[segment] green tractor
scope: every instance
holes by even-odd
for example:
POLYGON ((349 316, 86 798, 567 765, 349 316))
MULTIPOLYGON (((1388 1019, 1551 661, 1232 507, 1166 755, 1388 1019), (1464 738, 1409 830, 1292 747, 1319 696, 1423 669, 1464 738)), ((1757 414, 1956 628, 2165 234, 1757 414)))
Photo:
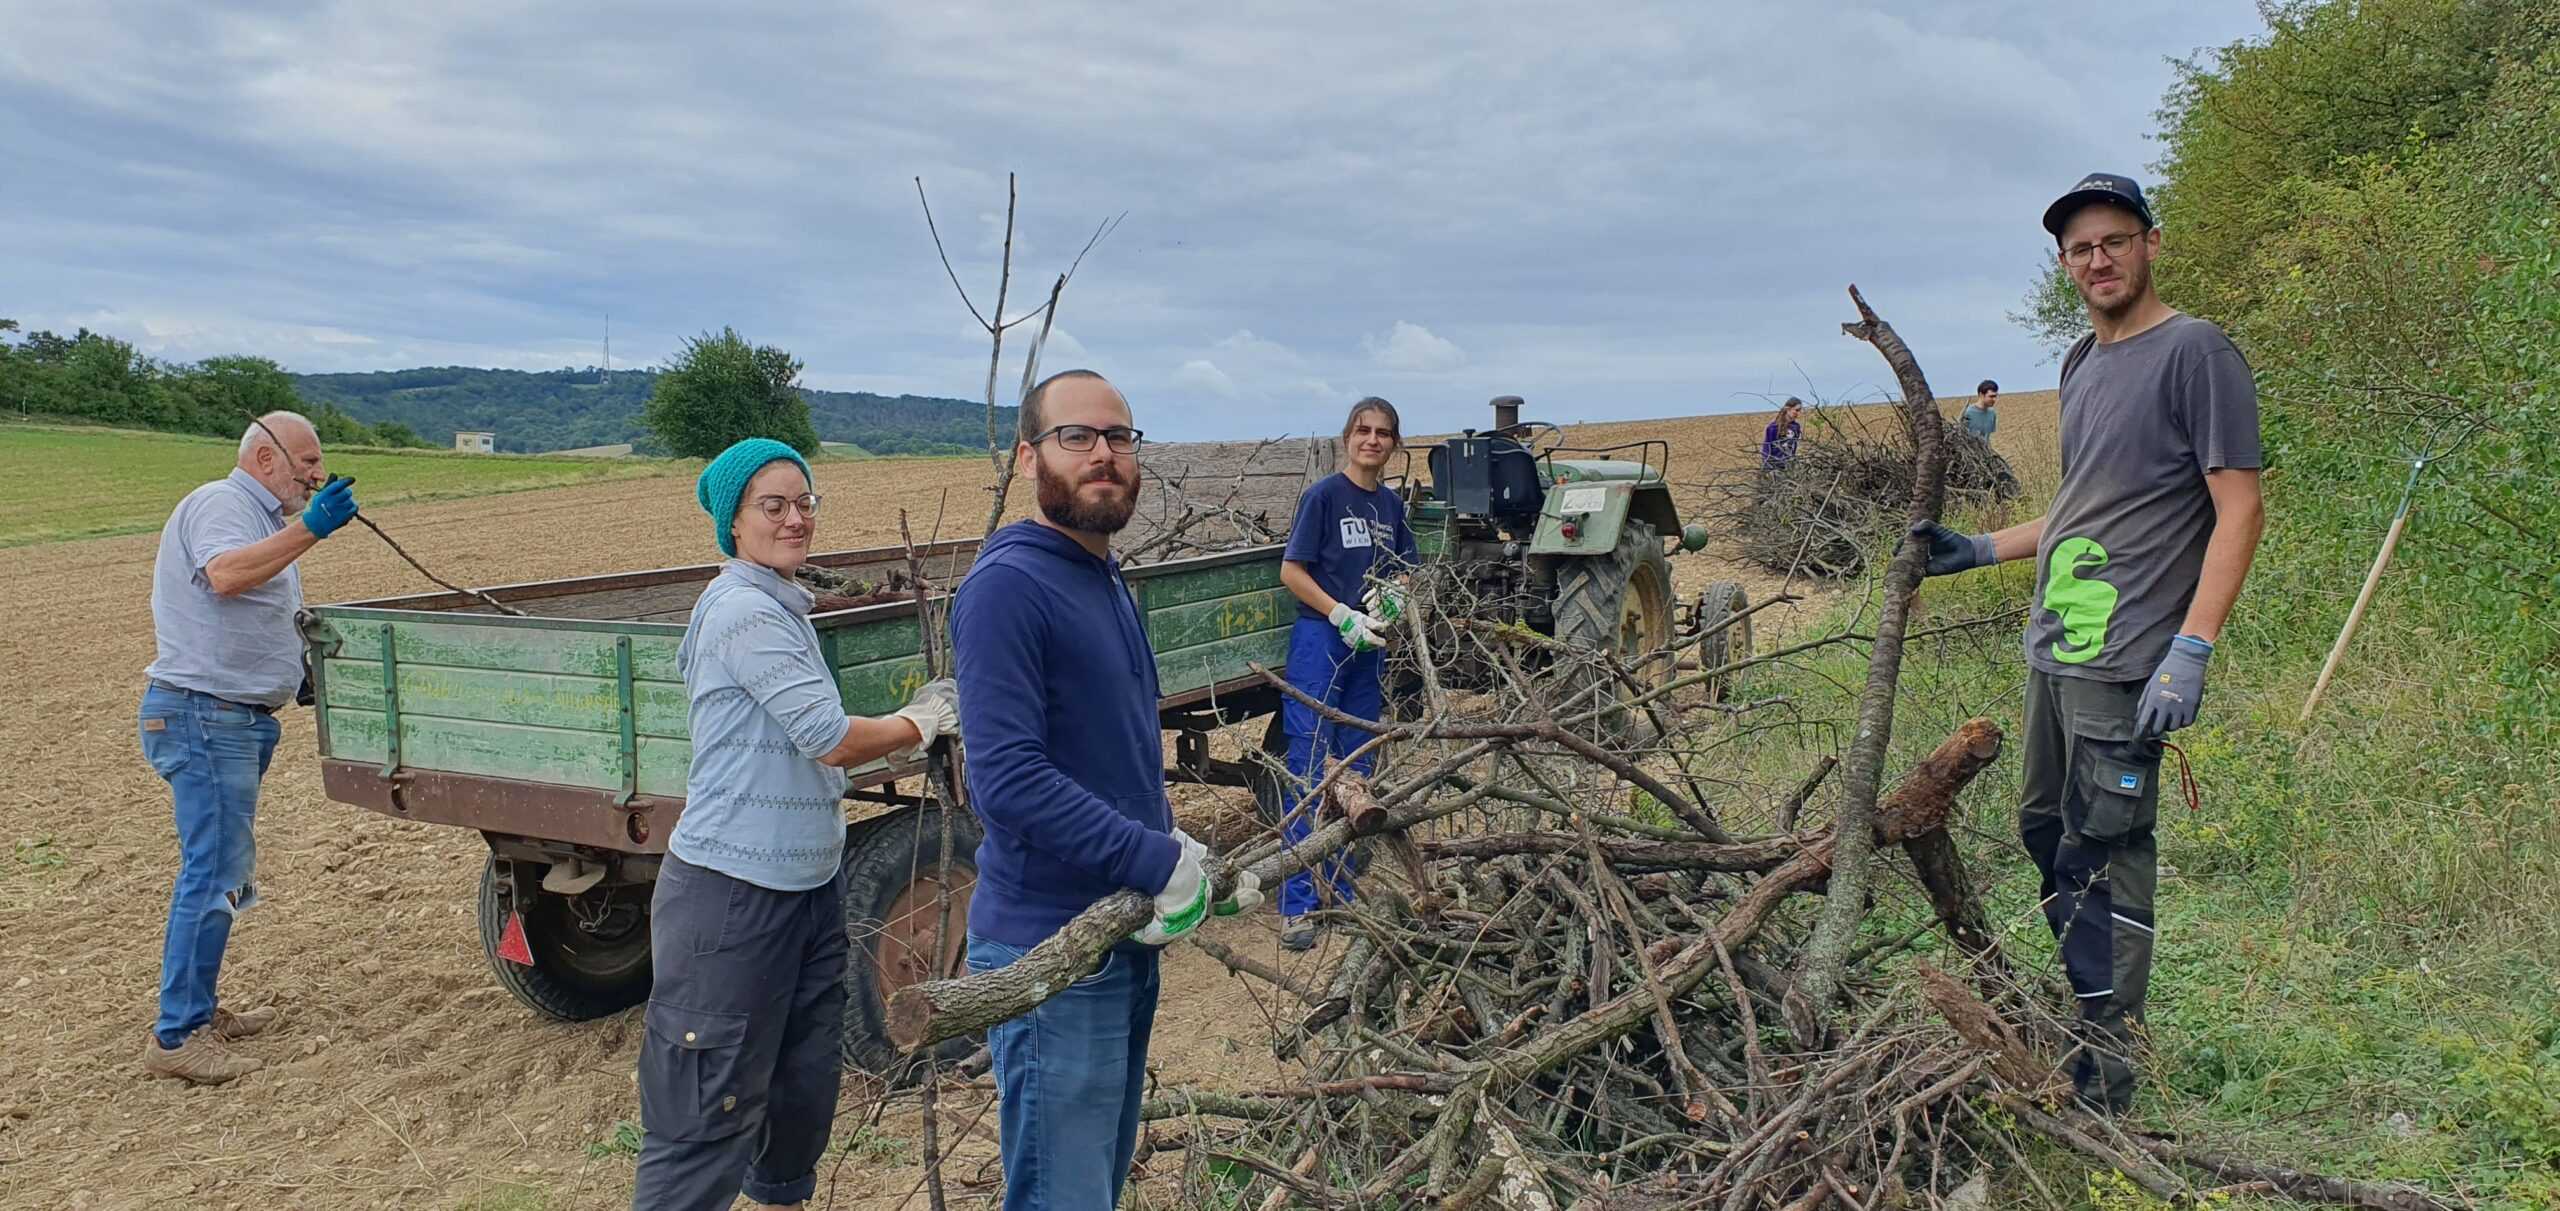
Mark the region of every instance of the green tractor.
MULTIPOLYGON (((1411 492, 1410 520, 1425 561, 1443 585, 1472 598, 1479 621, 1517 622, 1568 645, 1616 654, 1642 684, 1658 684, 1674 671, 1672 661, 1659 655, 1679 637, 1717 626, 1748 607, 1741 584, 1717 581, 1685 603, 1675 597, 1669 555, 1701 550, 1709 539, 1704 525, 1682 525, 1667 482, 1670 444, 1657 439, 1603 448, 1566 448, 1558 425, 1520 419, 1521 398, 1506 395, 1493 399, 1494 427, 1469 431, 1427 449, 1430 483, 1411 492)), ((1706 640, 1695 654, 1698 668, 1714 669, 1748 654, 1752 639, 1747 616, 1706 640)), ((1492 670, 1460 668, 1456 680, 1490 685, 1492 670)), ((1709 686, 1711 698, 1723 696, 1722 683, 1709 686)))

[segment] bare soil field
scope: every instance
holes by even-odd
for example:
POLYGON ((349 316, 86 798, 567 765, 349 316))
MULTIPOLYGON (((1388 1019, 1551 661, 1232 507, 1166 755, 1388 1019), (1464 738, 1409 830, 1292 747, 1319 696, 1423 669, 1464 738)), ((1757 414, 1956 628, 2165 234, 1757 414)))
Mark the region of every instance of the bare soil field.
MULTIPOLYGON (((139 756, 133 715, 152 648, 149 592, 156 533, 0 549, 0 652, 11 692, 0 708, 7 848, 0 863, 0 1207, 602 1208, 627 1204, 632 1161, 617 1125, 636 1123, 639 1010, 576 1026, 539 1020, 496 987, 481 957, 471 905, 486 846, 473 833, 393 821, 329 801, 321 793, 308 714, 290 709, 262 800, 258 832, 261 905, 238 923, 221 986, 230 1005, 280 1005, 283 1025, 243 1046, 268 1066, 228 1088, 194 1089, 140 1074, 175 852, 167 791, 139 756)), ((717 557, 688 478, 662 477, 385 508, 372 515, 440 574, 480 585, 700 562, 717 557)), ((1160 1080, 1254 1089, 1292 1080, 1268 1048, 1270 1010, 1205 954, 1171 950, 1153 1060, 1160 1080)), ((911 509, 920 540, 947 494, 945 537, 964 533, 984 511, 984 460, 819 463, 826 549, 894 544, 899 507, 911 509)), ((849 1079, 816 1206, 893 1208, 914 1192, 920 1144, 911 1100, 869 1127, 877 1090, 849 1079)), ((1573 444, 1667 438, 1678 484, 1749 462, 1762 415, 1574 426, 1573 444)), ((302 563, 312 601, 348 600, 428 588, 371 535, 350 528, 302 563)), ((993 1172, 993 1127, 983 1091, 955 1088, 945 1099, 949 1132, 977 1122, 952 1176, 961 1205, 984 1205, 993 1172)), ((2008 401, 2000 443, 2030 476, 2051 453, 2050 393, 2008 401)), ((1265 912, 1212 925, 1216 938, 1273 963, 1319 963, 1276 950, 1277 917, 1265 912)), ((1782 587, 1778 576, 1729 566, 1711 551, 1673 561, 1684 596, 1716 578, 1743 578, 1758 599, 1782 587)), ((1823 607, 1835 594, 1817 591, 1791 615, 1763 615, 1763 637, 1823 607)), ((1208 792, 1182 792, 1185 819, 1235 809, 1208 792)))

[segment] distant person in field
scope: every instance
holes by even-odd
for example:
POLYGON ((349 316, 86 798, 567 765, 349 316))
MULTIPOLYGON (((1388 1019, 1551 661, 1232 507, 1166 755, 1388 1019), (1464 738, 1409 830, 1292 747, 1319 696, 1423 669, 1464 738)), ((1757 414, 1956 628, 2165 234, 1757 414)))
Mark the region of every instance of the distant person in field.
MULTIPOLYGON (((1381 485, 1387 460, 1400 448, 1400 420, 1392 403, 1371 396, 1355 403, 1344 424, 1344 467, 1304 491, 1283 554, 1280 579, 1300 603, 1286 658, 1286 676, 1293 687, 1337 710, 1372 722, 1381 716, 1384 636, 1403 610, 1402 591, 1395 582, 1418 558, 1402 499, 1381 485)), ((1283 700, 1289 781, 1282 836, 1293 845, 1312 831, 1316 810, 1298 797, 1323 777, 1327 766, 1361 748, 1369 734, 1328 720, 1296 700, 1283 700)), ((1281 894, 1282 946, 1301 952, 1314 946, 1316 931, 1310 916, 1327 898, 1340 903, 1353 897, 1351 870, 1343 854, 1323 862, 1321 874, 1303 871, 1288 877, 1281 894)), ((1366 776, 1375 761, 1374 750, 1352 761, 1353 769, 1366 776)))
POLYGON ((1790 396, 1781 406, 1777 415, 1766 427, 1760 449, 1760 464, 1763 471, 1775 472, 1785 470, 1794 460, 1802 439, 1802 426, 1800 420, 1803 408, 1802 400, 1790 396))
MULTIPOLYGON (((985 829, 968 916, 968 964, 973 973, 1009 967, 1097 901, 1126 889, 1153 898, 1153 919, 1109 951, 1103 967, 988 1033, 999 1097, 999 1139, 1008 1211, 1108 1211, 1117 1205, 1135 1150, 1159 980, 1159 951, 1211 915, 1205 847, 1175 827, 1164 783, 1155 658, 1109 540, 1129 522, 1138 502, 1140 433, 1124 396, 1098 373, 1072 369, 1043 380, 1024 397, 1019 414, 1015 475, 1036 487, 1037 515, 991 534, 955 596, 951 624, 968 744, 967 790, 985 829)), ((1241 911, 1261 898, 1249 874, 1218 912, 1241 911)))
POLYGON ((632 1205, 646 1211, 727 1209, 742 1190, 759 1207, 800 1207, 816 1190, 815 1166, 831 1140, 838 1089, 848 943, 843 910, 846 770, 958 734, 957 688, 950 680, 929 681, 890 717, 849 717, 809 616, 815 600, 793 577, 810 554, 820 505, 805 461, 785 443, 757 437, 734 444, 704 467, 696 491, 725 562, 697 600, 677 653, 687 692, 692 749, 685 803, 654 886, 649 914, 652 982, 637 1070, 643 1132, 632 1205))
POLYGON ((2028 665, 2021 817, 2021 837, 2042 874, 2045 911, 2082 1016, 2073 1076, 2081 1099, 2114 1114, 2128 1110, 2137 1080, 2131 1059, 2152 965, 2158 783, 2165 735, 2196 721, 2212 651, 2248 573, 2263 526, 2258 415, 2251 370, 2219 327, 2164 306, 2153 289, 2152 266, 2163 240, 2136 182, 2102 172, 2083 179, 2045 211, 2044 226, 2057 240, 2059 260, 2084 299, 2093 329, 2062 360, 2061 484, 2043 517, 1992 533, 1967 536, 1930 522, 1912 528, 1929 542, 1928 573, 1946 574, 2006 560, 2035 558, 2037 585, 2025 638, 2028 665))
POLYGON ((147 670, 138 723, 141 753, 171 789, 179 863, 166 922, 157 1019, 142 1059, 146 1072, 206 1085, 224 1084, 263 1066, 229 1045, 265 1031, 279 1016, 273 1005, 238 1011, 220 1006, 215 988, 236 915, 257 903, 254 826, 261 782, 281 734, 274 712, 294 700, 306 674, 295 618, 303 600, 296 561, 356 515, 352 480, 326 481, 323 452, 311 422, 294 412, 274 412, 251 424, 240 441, 233 471, 188 493, 164 524, 157 551, 151 600, 157 651, 147 670))
POLYGON ((1996 410, 1999 392, 1998 384, 1994 380, 1986 379, 1977 384, 1977 397, 1963 409, 1960 420, 1965 430, 1971 435, 1987 442, 1996 431, 1998 422, 1996 410))

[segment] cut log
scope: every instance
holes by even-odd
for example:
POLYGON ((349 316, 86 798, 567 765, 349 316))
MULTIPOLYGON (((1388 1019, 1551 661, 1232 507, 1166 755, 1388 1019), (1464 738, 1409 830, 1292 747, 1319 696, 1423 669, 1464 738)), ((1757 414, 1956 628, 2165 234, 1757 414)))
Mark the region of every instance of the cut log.
MULTIPOLYGON (((1146 925, 1154 914, 1151 897, 1124 890, 1101 899, 1011 965, 991 971, 909 985, 891 996, 886 1032, 893 1044, 910 1051, 1018 1017, 1099 968, 1106 951, 1146 925)), ((1307 839, 1250 866, 1265 888, 1277 886, 1287 875, 1312 868, 1341 848, 1352 837, 1348 821, 1334 821, 1316 829, 1307 839)), ((1397 808, 1388 814, 1387 828, 1401 829, 1459 811, 1476 800, 1470 794, 1397 808)), ((1212 861, 1208 870, 1214 900, 1232 894, 1237 873, 1225 863, 1212 861)))

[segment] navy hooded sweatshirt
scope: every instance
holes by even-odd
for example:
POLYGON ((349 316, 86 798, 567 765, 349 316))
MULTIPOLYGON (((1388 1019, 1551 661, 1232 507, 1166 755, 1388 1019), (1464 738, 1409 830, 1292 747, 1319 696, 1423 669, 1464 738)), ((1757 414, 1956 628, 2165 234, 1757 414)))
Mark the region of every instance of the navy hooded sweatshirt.
POLYGON ((1036 946, 1092 903, 1125 887, 1153 896, 1167 885, 1179 856, 1163 779, 1156 664, 1132 597, 1115 561, 1096 558, 1063 533, 1029 520, 1004 527, 986 541, 955 597, 951 618, 970 801, 985 827, 967 925, 972 933, 1017 947, 1036 946))

